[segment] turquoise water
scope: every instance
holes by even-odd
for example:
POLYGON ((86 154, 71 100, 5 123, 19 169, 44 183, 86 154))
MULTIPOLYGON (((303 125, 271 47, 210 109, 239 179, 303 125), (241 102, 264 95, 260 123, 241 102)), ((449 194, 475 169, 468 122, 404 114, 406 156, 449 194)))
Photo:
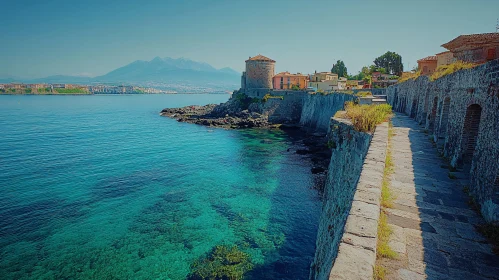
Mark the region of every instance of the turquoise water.
POLYGON ((229 95, 126 95, 122 96, 0 96, 0 279, 184 279, 190 273, 190 265, 217 245, 236 245, 250 256, 254 266, 247 279, 306 279, 313 255, 320 208, 319 195, 309 187, 313 185, 309 162, 286 149, 295 144, 292 136, 280 131, 257 130, 231 131, 175 122, 158 114, 161 108, 224 102, 229 95))

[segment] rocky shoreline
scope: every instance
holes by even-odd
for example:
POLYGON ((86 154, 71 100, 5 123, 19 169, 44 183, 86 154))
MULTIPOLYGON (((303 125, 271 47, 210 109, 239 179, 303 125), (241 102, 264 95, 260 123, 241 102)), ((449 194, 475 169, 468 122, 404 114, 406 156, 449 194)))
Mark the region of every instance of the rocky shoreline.
POLYGON ((295 142, 299 148, 290 148, 286 151, 301 155, 311 162, 312 167, 311 171, 314 175, 314 188, 318 190, 322 193, 324 188, 327 173, 331 156, 331 150, 327 144, 326 134, 322 133, 309 133, 295 124, 277 124, 269 122, 267 115, 263 113, 262 107, 258 102, 253 103, 242 101, 232 97, 230 100, 219 105, 213 104, 202 106, 195 105, 178 108, 165 108, 160 113, 161 116, 169 117, 175 119, 180 122, 184 122, 213 127, 228 129, 259 128, 276 129, 280 129, 288 132, 295 142))
POLYGON ((240 110, 231 107, 236 107, 236 102, 230 100, 226 103, 220 104, 221 105, 210 104, 203 106, 196 106, 196 105, 177 108, 166 108, 161 111, 160 115, 173 118, 180 122, 185 122, 208 126, 220 127, 229 129, 246 128, 274 128, 280 126, 268 123, 268 117, 253 108, 253 110, 240 108, 240 110))

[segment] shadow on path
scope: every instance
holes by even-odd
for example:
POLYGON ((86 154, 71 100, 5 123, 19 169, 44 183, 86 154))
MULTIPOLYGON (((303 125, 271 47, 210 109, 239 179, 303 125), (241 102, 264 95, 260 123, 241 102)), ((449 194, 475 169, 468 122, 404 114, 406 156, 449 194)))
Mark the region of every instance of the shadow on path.
POLYGON ((467 196, 463 191, 469 180, 468 175, 462 172, 453 172, 453 176, 449 176, 448 164, 438 155, 436 147, 415 121, 407 116, 397 113, 393 119, 392 155, 394 166, 394 172, 391 178, 391 189, 395 196, 394 207, 386 210, 389 223, 394 230, 389 246, 400 255, 397 260, 382 259, 382 264, 389 269, 387 279, 499 279, 499 257, 493 254, 491 247, 483 236, 476 231, 474 226, 484 222, 478 214, 470 209, 467 196))

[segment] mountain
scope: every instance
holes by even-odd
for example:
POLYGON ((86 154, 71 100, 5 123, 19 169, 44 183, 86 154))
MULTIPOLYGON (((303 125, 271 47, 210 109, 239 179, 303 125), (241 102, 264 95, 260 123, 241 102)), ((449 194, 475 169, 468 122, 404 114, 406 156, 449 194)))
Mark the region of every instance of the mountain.
POLYGON ((4 77, 0 78, 0 83, 18 82, 31 83, 63 83, 86 84, 104 83, 111 84, 131 84, 141 86, 148 86, 180 92, 214 92, 231 90, 237 88, 240 82, 240 73, 230 68, 217 69, 206 63, 193 61, 185 58, 164 58, 156 57, 150 61, 137 60, 129 64, 114 70, 104 75, 93 78, 89 77, 78 76, 56 75, 43 78, 29 79, 16 79, 13 77, 4 77))
POLYGON ((237 84, 239 81, 240 74, 234 70, 229 68, 223 68, 219 70, 206 63, 198 62, 183 58, 176 59, 156 57, 150 61, 138 60, 129 64, 114 70, 102 76, 93 78, 95 82, 124 82, 128 83, 139 82, 163 82, 196 84, 205 83, 228 83, 226 82, 237 84))
POLYGON ((43 78, 31 79, 26 81, 26 82, 31 83, 69 83, 82 84, 86 84, 92 82, 93 78, 89 77, 78 76, 58 75, 52 75, 54 76, 50 76, 43 78))

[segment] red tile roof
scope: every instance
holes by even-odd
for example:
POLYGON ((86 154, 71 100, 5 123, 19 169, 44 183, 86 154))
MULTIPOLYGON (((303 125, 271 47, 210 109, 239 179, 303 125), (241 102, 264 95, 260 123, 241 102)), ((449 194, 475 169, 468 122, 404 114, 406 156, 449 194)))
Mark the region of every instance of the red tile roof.
POLYGON ((436 56, 448 53, 450 53, 450 51, 446 51, 438 53, 437 52, 436 56))
POLYGON ((247 61, 246 59, 246 63, 248 61, 262 61, 275 62, 275 61, 271 59, 260 54, 256 55, 258 56, 250 57, 247 61))
POLYGON ((289 72, 285 71, 287 72, 281 72, 275 75, 274 77, 277 76, 286 76, 301 77, 308 77, 308 75, 302 74, 301 73, 293 74, 289 72))
POLYGON ((441 46, 452 51, 458 48, 466 48, 464 49, 480 47, 480 45, 489 44, 499 44, 499 33, 482 33, 484 34, 479 34, 461 35, 452 40, 446 43, 441 46))
POLYGON ((417 61, 417 62, 424 61, 435 61, 437 60, 437 56, 430 56, 423 58, 417 61))

